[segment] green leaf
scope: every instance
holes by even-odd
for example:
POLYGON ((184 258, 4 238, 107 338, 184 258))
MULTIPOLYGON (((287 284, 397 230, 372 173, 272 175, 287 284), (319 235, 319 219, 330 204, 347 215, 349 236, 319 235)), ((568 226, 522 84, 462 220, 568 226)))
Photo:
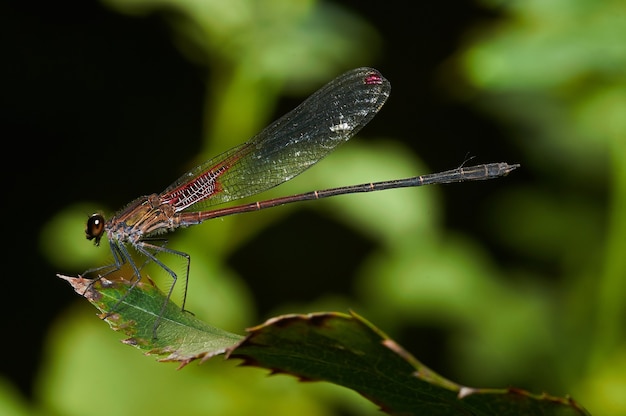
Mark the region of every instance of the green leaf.
POLYGON ((395 415, 457 415, 461 414, 476 415, 520 415, 586 415, 586 411, 570 399, 531 394, 519 389, 484 389, 465 387, 445 379, 422 364, 409 353, 371 324, 356 314, 318 313, 317 314, 284 316, 271 319, 264 324, 249 330, 249 336, 229 352, 230 358, 242 358, 245 364, 269 369, 274 373, 285 373, 294 375, 304 380, 327 381, 353 389, 380 406, 385 412, 395 415))
POLYGON ((244 365, 268 369, 273 373, 289 374, 307 381, 326 381, 352 389, 375 403, 388 414, 469 415, 589 415, 586 411, 570 398, 553 397, 546 394, 534 395, 520 389, 486 389, 465 387, 448 380, 429 369, 373 325, 354 313, 347 314, 331 312, 302 315, 286 315, 273 318, 256 327, 249 329, 246 338, 210 326, 168 301, 154 338, 154 325, 165 302, 165 296, 149 281, 142 281, 131 290, 128 281, 93 280, 59 275, 73 286, 75 291, 85 297, 102 312, 101 316, 112 328, 129 336, 124 342, 144 350, 149 354, 161 356, 161 361, 178 361, 183 366, 196 359, 204 360, 223 353, 230 359, 242 359, 244 365))
POLYGON ((151 281, 138 283, 133 290, 128 290, 131 284, 126 280, 112 281, 103 278, 97 280, 59 275, 57 276, 69 282, 77 293, 83 296, 103 313, 99 316, 108 323, 113 330, 121 332, 128 336, 123 342, 143 350, 149 355, 159 355, 162 361, 178 361, 183 366, 196 359, 206 360, 216 355, 225 353, 226 349, 240 341, 244 337, 211 326, 197 319, 191 313, 182 311, 180 307, 169 300, 161 317, 161 310, 165 302, 165 296, 151 281), (155 321, 160 317, 159 322, 155 337, 155 321))

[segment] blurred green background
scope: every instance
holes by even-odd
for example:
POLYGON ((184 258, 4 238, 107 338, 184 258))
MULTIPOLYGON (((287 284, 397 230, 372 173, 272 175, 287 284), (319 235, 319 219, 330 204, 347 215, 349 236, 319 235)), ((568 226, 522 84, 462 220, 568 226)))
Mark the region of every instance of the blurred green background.
MULTIPOLYGON (((515 387, 573 397, 596 415, 626 415, 626 92, 626 7, 622 1, 558 0, 395 3, 367 1, 185 1, 113 0, 107 1, 10 3, 1 6, 0 25, 3 57, 1 107, 5 187, 3 202, 5 262, 0 414, 85 415, 178 414, 377 415, 376 407, 355 393, 326 383, 305 383, 216 359, 176 371, 174 364, 160 364, 125 345, 55 273, 76 274, 110 259, 107 246, 96 248, 84 238, 84 221, 95 209, 111 214, 139 195, 160 191, 194 164, 246 140, 341 72, 359 66, 376 66, 392 83, 392 95, 381 112, 359 135, 305 174, 267 193, 262 198, 336 186, 409 176, 457 167, 471 156, 471 163, 506 162, 523 164, 513 175, 495 181, 347 196, 220 219, 172 234, 169 246, 192 254, 188 308, 204 321, 237 333, 277 314, 354 309, 403 345, 427 366, 460 384, 484 387, 515 387)), ((167 259, 174 268, 182 269, 182 260, 167 259)))

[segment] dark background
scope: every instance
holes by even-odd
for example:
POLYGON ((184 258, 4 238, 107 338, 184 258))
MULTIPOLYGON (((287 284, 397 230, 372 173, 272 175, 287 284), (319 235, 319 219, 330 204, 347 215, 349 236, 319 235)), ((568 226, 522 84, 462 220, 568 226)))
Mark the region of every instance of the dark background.
MULTIPOLYGON (((111 207, 120 207, 139 195, 161 190, 180 174, 182 168, 200 148, 205 72, 211 69, 189 64, 173 45, 168 27, 158 14, 140 18, 126 17, 109 11, 96 2, 42 2, 16 3, 0 5, 0 37, 2 56, 0 108, 4 179, 3 206, 4 266, 2 314, 5 323, 4 336, 16 338, 19 342, 2 342, 2 371, 28 396, 40 360, 45 332, 60 311, 78 298, 65 283, 55 278, 56 270, 39 255, 39 231, 49 218, 74 200, 101 201, 111 207)), ((475 23, 502 18, 465 1, 415 2, 411 12, 374 1, 342 2, 375 26, 383 39, 382 56, 367 65, 376 66, 393 84, 392 96, 377 119, 361 133, 361 137, 384 135, 403 139, 434 171, 449 169, 463 162, 468 155, 477 156, 476 163, 499 161, 518 162, 517 150, 509 146, 496 125, 471 109, 448 100, 435 75, 441 63, 457 49, 466 30, 475 23)), ((475 220, 474 203, 503 183, 485 183, 480 186, 455 187, 453 192, 444 189, 447 226, 481 235, 475 220)), ((263 238, 284 238, 296 221, 317 221, 326 238, 342 239, 354 247, 354 256, 369 248, 369 243, 314 213, 303 213, 264 233, 263 238)), ((248 246, 229 260, 245 276, 256 272, 245 268, 248 246)), ((437 369, 437 343, 431 351, 419 351, 437 369)), ((260 314, 274 302, 271 297, 259 296, 260 314)), ((350 264, 351 259, 327 258, 325 265, 350 264)), ((273 118, 289 110, 294 102, 285 100, 273 118)), ((507 180, 507 187, 525 178, 522 171, 507 180)), ((295 266, 306 262, 294 253, 291 260, 295 266)), ((515 261, 500 252, 502 262, 515 261)), ((306 296, 306 291, 291 296, 306 296)), ((84 238, 80 231, 74 238, 84 238)))

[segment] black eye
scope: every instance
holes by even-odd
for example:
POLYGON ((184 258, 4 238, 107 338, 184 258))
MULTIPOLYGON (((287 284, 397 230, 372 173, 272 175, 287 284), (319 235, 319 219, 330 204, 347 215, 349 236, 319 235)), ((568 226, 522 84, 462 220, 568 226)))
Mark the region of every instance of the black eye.
POLYGON ((86 238, 89 240, 95 239, 95 244, 99 245, 100 240, 104 231, 104 227, 105 223, 104 217, 100 214, 95 213, 91 215, 88 219, 85 232, 86 234, 86 238))

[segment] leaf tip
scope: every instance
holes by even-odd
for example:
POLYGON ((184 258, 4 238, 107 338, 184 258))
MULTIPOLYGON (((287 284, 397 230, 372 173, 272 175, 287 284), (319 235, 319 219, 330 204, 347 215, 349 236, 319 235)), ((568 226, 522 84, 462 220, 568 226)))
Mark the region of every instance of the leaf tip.
POLYGON ((57 278, 58 277, 68 282, 72 287, 76 293, 84 297, 91 302, 96 302, 101 299, 101 295, 94 287, 95 280, 91 279, 85 278, 81 276, 74 277, 68 276, 61 274, 57 274, 57 278))

